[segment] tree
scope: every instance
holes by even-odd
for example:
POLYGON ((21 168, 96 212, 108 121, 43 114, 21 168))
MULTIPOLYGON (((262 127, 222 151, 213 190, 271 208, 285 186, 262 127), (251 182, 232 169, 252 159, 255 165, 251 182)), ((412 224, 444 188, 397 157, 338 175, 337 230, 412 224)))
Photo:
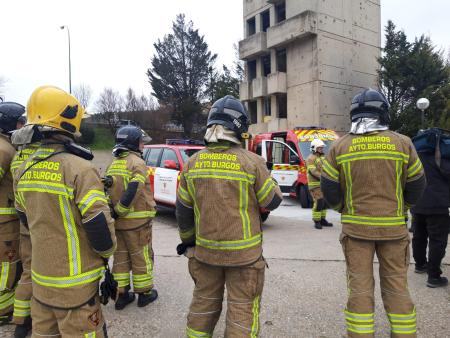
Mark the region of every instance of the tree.
POLYGON ((383 50, 383 55, 379 60, 381 68, 379 72, 379 84, 391 106, 390 112, 392 121, 391 128, 411 136, 416 134, 421 127, 421 115, 415 105, 418 98, 423 97, 429 97, 431 104, 426 113, 426 126, 441 126, 450 120, 448 116, 449 112, 448 105, 450 101, 450 65, 445 59, 442 52, 434 47, 429 37, 423 36, 416 38, 413 43, 409 43, 404 31, 397 31, 393 22, 389 21, 386 27, 386 44, 383 50))
POLYGON ((214 65, 217 55, 211 53, 205 40, 194 27, 192 21, 186 22, 184 14, 178 14, 172 28, 172 33, 165 35, 162 40, 158 39, 154 45, 156 52, 151 61, 151 68, 146 72, 153 90, 152 94, 161 105, 171 106, 173 110, 172 118, 177 123, 183 125, 185 136, 191 136, 193 125, 201 119, 202 107, 201 103, 206 97, 208 93, 208 83, 210 72, 214 65))
POLYGON ((75 87, 73 91, 73 94, 78 100, 85 109, 87 109, 90 103, 92 95, 92 89, 89 85, 82 83, 75 87))
POLYGON ((123 99, 118 92, 110 88, 104 88, 103 92, 100 95, 96 103, 96 107, 99 113, 103 115, 104 119, 108 122, 109 127, 112 133, 114 133, 116 124, 119 119, 119 114, 123 109, 123 99))

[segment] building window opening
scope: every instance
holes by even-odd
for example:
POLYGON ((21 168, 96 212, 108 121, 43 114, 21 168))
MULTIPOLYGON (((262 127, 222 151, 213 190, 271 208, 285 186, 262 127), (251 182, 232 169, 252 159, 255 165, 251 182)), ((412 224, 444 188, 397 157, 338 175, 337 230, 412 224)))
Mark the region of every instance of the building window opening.
POLYGON ((267 30, 270 26, 270 12, 268 9, 260 14, 261 16, 261 31, 266 32, 267 30))
POLYGON ((264 100, 264 115, 267 116, 271 116, 271 98, 269 97, 265 97, 264 100))
POLYGON ((276 23, 279 23, 285 20, 286 20, 286 5, 285 1, 283 1, 275 6, 275 11, 276 23))
POLYGON ((287 62, 286 49, 280 49, 282 50, 277 50, 276 54, 277 64, 277 70, 280 72, 286 72, 287 70, 287 62))
POLYGON ((249 101, 248 104, 248 110, 250 115, 251 123, 251 124, 255 124, 258 122, 257 119, 257 102, 255 101, 249 101))
POLYGON ((278 95, 277 98, 278 118, 287 118, 287 95, 285 94, 280 94, 282 95, 278 95))
POLYGON ((263 76, 268 76, 271 72, 271 59, 270 54, 263 56, 262 59, 263 72, 263 76))
POLYGON ((255 34, 256 32, 256 22, 255 17, 252 18, 247 20, 247 36, 250 36, 255 34))
POLYGON ((248 64, 248 77, 249 81, 251 81, 256 78, 256 60, 251 60, 253 61, 248 61, 247 66, 248 64))

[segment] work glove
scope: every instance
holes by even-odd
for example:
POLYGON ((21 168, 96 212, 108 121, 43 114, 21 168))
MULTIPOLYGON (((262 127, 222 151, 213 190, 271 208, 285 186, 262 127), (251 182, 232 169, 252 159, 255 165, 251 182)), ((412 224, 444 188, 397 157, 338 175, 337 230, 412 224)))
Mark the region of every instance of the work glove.
POLYGON ((111 216, 115 221, 119 216, 115 210, 113 204, 111 203, 108 204, 110 211, 111 216))
POLYGON ((103 259, 105 266, 106 271, 105 272, 104 281, 101 283, 100 288, 100 301, 103 305, 107 305, 110 298, 114 301, 117 299, 118 284, 115 280, 110 270, 107 259, 103 258, 103 259))
POLYGON ((176 250, 178 255, 183 255, 189 247, 193 247, 195 246, 195 242, 191 242, 193 243, 181 243, 177 245, 176 250))
POLYGON ((113 177, 108 175, 109 176, 102 177, 102 183, 103 183, 105 188, 109 188, 113 185, 114 181, 113 177))

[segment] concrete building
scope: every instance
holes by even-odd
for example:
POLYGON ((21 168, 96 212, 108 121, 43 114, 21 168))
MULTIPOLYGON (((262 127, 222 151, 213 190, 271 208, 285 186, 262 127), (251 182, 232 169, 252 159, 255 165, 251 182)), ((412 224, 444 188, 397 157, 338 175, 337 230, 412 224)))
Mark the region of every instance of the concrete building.
POLYGON ((378 63, 377 59, 380 55, 381 33, 380 0, 244 0, 244 40, 239 42, 239 54, 241 59, 245 61, 245 79, 240 85, 240 99, 246 102, 253 121, 250 131, 254 133, 291 129, 296 126, 319 125, 339 131, 347 131, 349 127, 349 107, 352 96, 364 87, 376 87, 378 63))

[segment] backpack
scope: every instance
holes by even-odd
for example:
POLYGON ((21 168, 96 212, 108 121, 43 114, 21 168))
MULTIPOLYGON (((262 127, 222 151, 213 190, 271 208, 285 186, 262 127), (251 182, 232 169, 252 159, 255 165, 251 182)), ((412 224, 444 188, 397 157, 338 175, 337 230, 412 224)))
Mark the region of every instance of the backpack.
POLYGON ((450 171, 441 167, 441 160, 450 160, 450 131, 439 128, 430 128, 430 129, 419 131, 418 135, 412 138, 413 143, 417 151, 417 152, 434 153, 437 167, 438 167, 443 175, 450 178, 450 171))

